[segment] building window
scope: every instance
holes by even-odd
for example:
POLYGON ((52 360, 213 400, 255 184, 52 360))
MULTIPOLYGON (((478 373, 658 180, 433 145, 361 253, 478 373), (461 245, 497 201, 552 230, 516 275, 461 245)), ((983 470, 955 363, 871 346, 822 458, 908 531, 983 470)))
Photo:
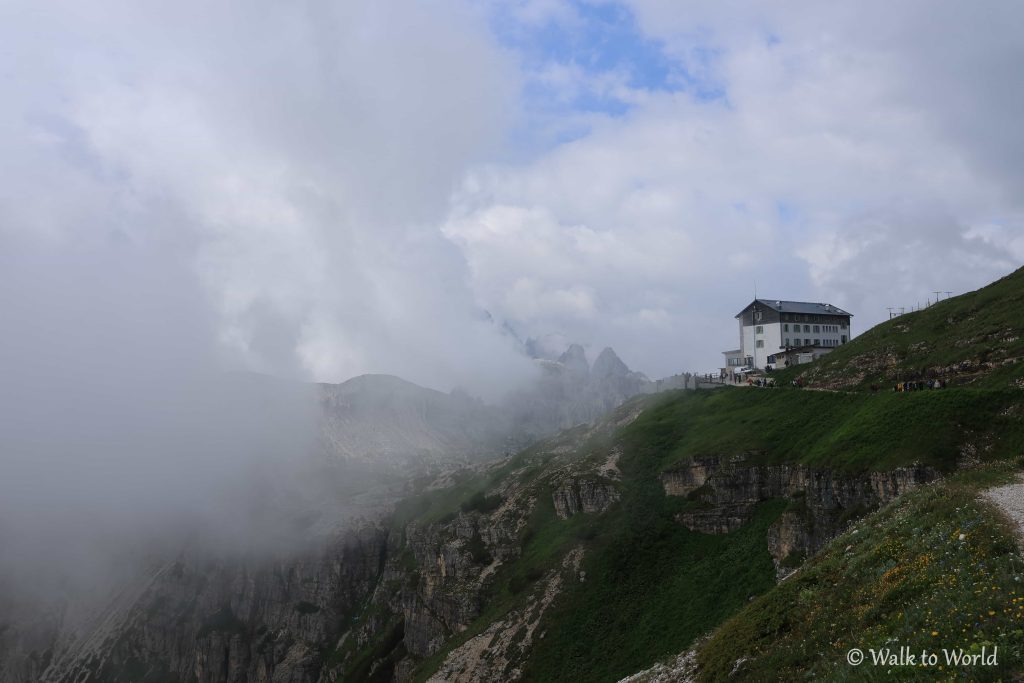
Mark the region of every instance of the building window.
POLYGON ((841 335, 841 344, 845 344, 847 340, 846 335, 841 335))
POLYGON ((764 346, 764 341, 762 340, 757 340, 756 343, 756 347, 759 348, 763 348, 764 346))
POLYGON ((810 332, 810 326, 805 324, 804 326, 803 324, 803 331, 806 333, 810 332))
POLYGON ((785 338, 784 343, 785 346, 788 347, 790 346, 790 340, 789 338, 785 338))
POLYGON ((763 326, 759 325, 755 327, 755 333, 758 334, 762 334, 763 332, 763 326))
POLYGON ((814 330, 812 330, 816 333, 820 333, 820 326, 818 325, 814 325, 814 330))
POLYGON ((814 345, 817 346, 821 346, 820 341, 820 339, 815 339, 814 341, 814 345))
POLYGON ((783 331, 785 332, 789 332, 789 326, 788 324, 784 324, 783 327, 783 331))
POLYGON ((809 346, 811 344, 811 340, 806 338, 804 340, 804 344, 805 346, 809 346))

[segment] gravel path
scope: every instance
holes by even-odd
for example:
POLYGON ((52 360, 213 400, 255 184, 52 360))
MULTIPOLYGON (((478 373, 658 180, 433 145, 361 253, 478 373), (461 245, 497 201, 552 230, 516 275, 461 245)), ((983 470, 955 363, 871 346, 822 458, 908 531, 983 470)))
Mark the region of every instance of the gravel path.
POLYGON ((987 490, 983 495, 1002 510, 1016 523, 1019 533, 1024 537, 1024 476, 1019 476, 1017 483, 1005 485, 987 490))

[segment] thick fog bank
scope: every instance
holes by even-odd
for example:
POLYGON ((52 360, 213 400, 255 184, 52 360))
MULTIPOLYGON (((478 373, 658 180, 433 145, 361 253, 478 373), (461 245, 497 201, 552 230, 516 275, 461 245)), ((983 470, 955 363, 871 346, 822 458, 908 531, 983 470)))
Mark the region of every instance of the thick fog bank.
POLYGON ((186 262, 131 243, 32 245, 7 240, 0 252, 0 309, 3 313, 0 355, 0 572, 7 581, 26 581, 37 587, 51 581, 68 581, 89 573, 109 574, 129 556, 139 559, 197 534, 226 548, 252 549, 283 531, 274 527, 277 505, 283 505, 315 461, 315 393, 309 385, 229 372, 230 365, 220 358, 204 301, 186 262))

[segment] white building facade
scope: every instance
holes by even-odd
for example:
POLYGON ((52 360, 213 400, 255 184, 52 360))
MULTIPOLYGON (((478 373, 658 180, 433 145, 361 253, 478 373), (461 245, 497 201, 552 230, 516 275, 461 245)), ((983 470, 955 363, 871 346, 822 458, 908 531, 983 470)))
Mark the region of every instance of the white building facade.
MULTIPOLYGON (((816 358, 849 341, 851 337, 851 314, 831 304, 762 299, 756 299, 735 316, 739 327, 740 344, 739 355, 743 360, 744 365, 756 369, 780 367, 784 364, 783 358, 794 358, 793 350, 801 350, 800 358, 816 358)), ((725 352, 728 366, 730 357, 735 365, 736 351, 725 352)))

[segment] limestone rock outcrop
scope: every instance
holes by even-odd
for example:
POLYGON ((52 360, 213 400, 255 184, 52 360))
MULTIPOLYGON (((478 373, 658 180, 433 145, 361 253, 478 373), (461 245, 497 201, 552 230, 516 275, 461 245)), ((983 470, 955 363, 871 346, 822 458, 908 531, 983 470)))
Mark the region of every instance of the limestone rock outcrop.
POLYGON ((813 468, 797 464, 767 464, 757 462, 757 453, 739 456, 697 458, 660 475, 666 495, 684 496, 699 502, 699 506, 679 514, 678 521, 692 530, 714 534, 730 533, 749 521, 756 505, 771 498, 791 501, 789 507, 769 530, 769 549, 780 572, 787 559, 809 555, 819 549, 851 520, 911 489, 937 478, 940 474, 930 467, 920 466, 901 467, 885 472, 847 473, 831 469, 813 468))
POLYGON ((603 512, 621 497, 613 483, 591 479, 567 481, 556 488, 552 493, 552 501, 558 516, 565 519, 582 512, 591 514, 603 512))

